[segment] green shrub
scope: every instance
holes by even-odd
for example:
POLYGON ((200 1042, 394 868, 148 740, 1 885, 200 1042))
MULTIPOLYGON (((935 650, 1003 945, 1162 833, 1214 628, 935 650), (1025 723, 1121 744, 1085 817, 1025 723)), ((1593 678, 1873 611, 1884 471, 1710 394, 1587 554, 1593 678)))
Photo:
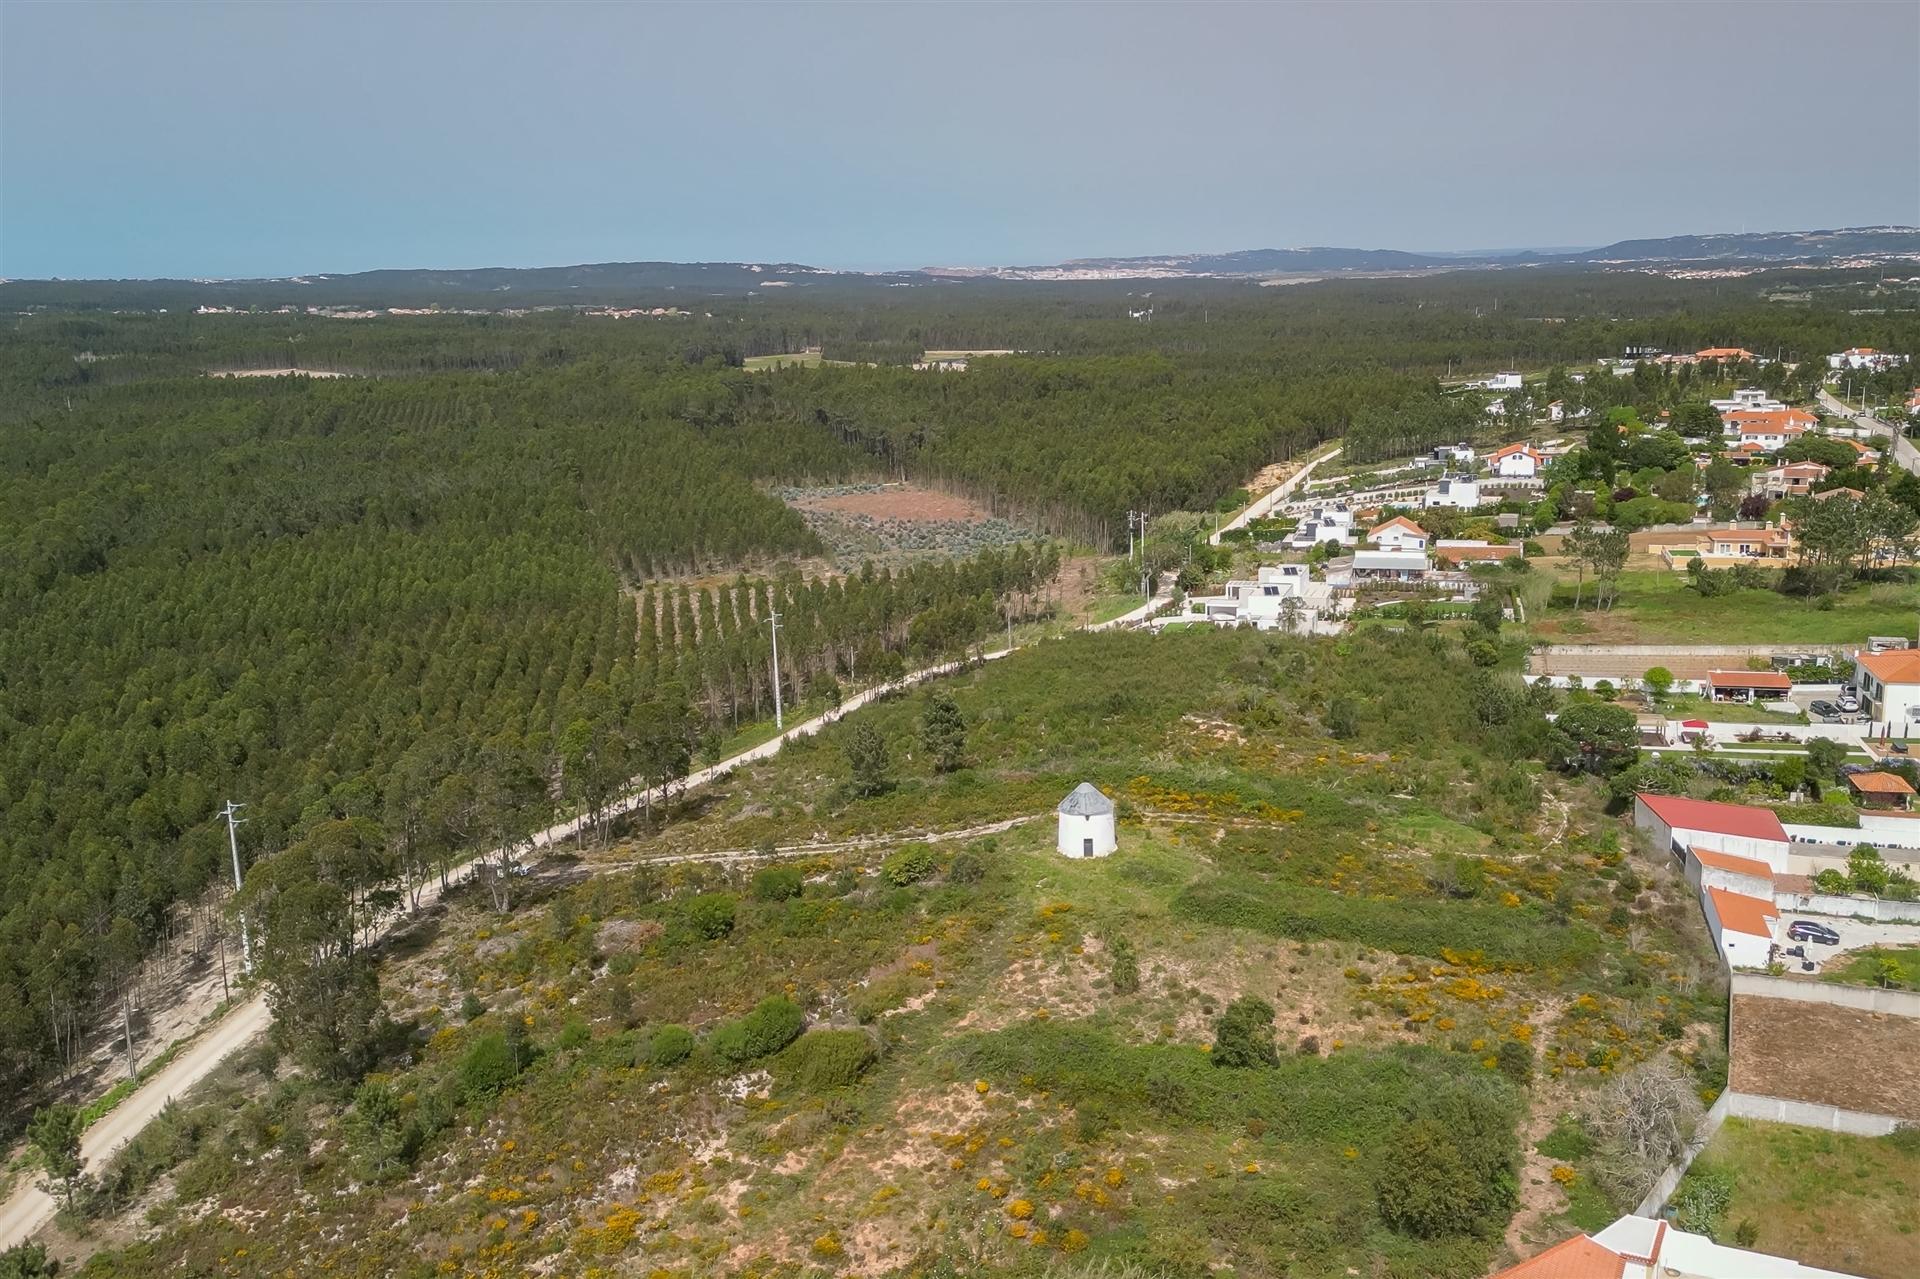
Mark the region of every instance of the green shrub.
POLYGON ((48 1257, 44 1246, 36 1243, 26 1243, 13 1246, 0 1253, 0 1279, 49 1279, 58 1274, 60 1266, 59 1260, 48 1257))
POLYGON ((947 876, 949 882, 956 884, 970 884, 979 882, 985 878, 987 871, 986 859, 978 852, 971 848, 962 851, 955 856, 948 869, 947 876))
POLYGON ((766 902, 779 902, 800 896, 804 886, 804 877, 798 868, 785 866, 771 866, 760 869, 753 877, 751 891, 756 900, 766 902))
POLYGON ((471 1044, 462 1058, 458 1070, 459 1089, 463 1100, 470 1101, 494 1097, 508 1089, 519 1074, 520 1064, 516 1051, 503 1034, 491 1033, 480 1037, 471 1044))
POLYGON ((648 1062, 657 1067, 670 1067, 683 1061, 693 1052, 696 1042, 692 1032, 682 1025, 670 1024, 655 1029, 648 1040, 646 1054, 648 1062))
POLYGON ((1534 1064, 1534 1054, 1530 1045, 1516 1040, 1508 1039, 1502 1043, 1496 1055, 1498 1068, 1508 1079, 1517 1085, 1525 1087, 1531 1080, 1534 1064))
POLYGON ((799 1036, 805 1024, 805 1016, 799 1006, 783 996, 772 996, 762 1001, 742 1019, 721 1024, 708 1038, 708 1048, 721 1065, 732 1068, 777 1052, 799 1036))
POLYGON ((556 1041, 557 1048, 561 1051, 570 1051, 586 1046, 593 1037, 586 1020, 576 1017, 568 1020, 563 1027, 556 1041))
POLYGON ((1535 1145, 1540 1154, 1563 1163, 1572 1163, 1583 1158, 1592 1152, 1594 1144, 1590 1135, 1576 1117, 1566 1116, 1560 1119, 1553 1130, 1535 1145))
POLYGON ((1124 937, 1115 937, 1110 944, 1112 958, 1110 973, 1112 988, 1116 994, 1125 995, 1137 992, 1140 986, 1140 975, 1138 958, 1130 941, 1124 937))
POLYGON ((1378 1152, 1374 1176, 1377 1202, 1383 1219, 1396 1229, 1423 1239, 1484 1233, 1505 1222, 1516 1199, 1516 1147, 1511 1090, 1500 1084, 1498 1093, 1477 1079, 1466 1086, 1431 1090, 1416 1099, 1416 1112, 1378 1152))
POLYGON ((882 864, 882 875, 890 883, 897 887, 904 887, 927 878, 935 872, 937 865, 931 849, 925 844, 909 844, 899 849, 887 857, 882 864))
POLYGON ((1671 1200, 1675 1226, 1685 1231, 1710 1235, 1716 1235, 1732 1198, 1734 1185, 1732 1175, 1726 1170, 1697 1162, 1684 1179, 1671 1200))
POLYGON ((924 979, 905 971, 889 974, 873 980, 853 995, 850 1008, 858 1020, 864 1024, 874 1023, 884 1013, 899 1007, 915 996, 924 986, 924 979))
POLYGON ((799 1087, 811 1091, 824 1091, 853 1085, 878 1057, 874 1041, 866 1032, 855 1030, 815 1029, 799 1037, 782 1053, 781 1068, 799 1087))
POLYGON ((721 893, 707 893, 687 899, 683 909, 688 924, 699 937, 708 940, 717 940, 728 936, 735 926, 736 902, 732 895, 721 893))
POLYGON ((486 1013, 486 1005, 476 994, 470 991, 464 995, 461 1006, 462 1019, 470 1023, 486 1013))
POLYGON ((1230 1003, 1215 1023, 1215 1041, 1212 1051, 1212 1063, 1217 1066, 1243 1068, 1278 1064, 1278 1055, 1273 1040, 1274 1008, 1256 996, 1244 995, 1230 1003))

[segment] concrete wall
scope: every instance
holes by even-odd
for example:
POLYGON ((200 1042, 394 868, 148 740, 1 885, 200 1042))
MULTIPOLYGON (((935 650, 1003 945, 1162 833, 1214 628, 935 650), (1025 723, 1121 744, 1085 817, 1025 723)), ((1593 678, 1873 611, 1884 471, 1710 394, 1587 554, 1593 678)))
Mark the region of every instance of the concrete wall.
POLYGON ((1685 846, 1694 846, 1765 862, 1776 873, 1786 870, 1789 848, 1785 841, 1729 835, 1715 832, 1673 828, 1670 834, 1674 840, 1685 846))
POLYGON ((1689 859, 1688 879, 1692 882, 1697 878, 1696 889, 1714 887, 1742 895, 1771 901, 1774 892, 1772 881, 1755 876, 1701 865, 1696 859, 1689 859))
POLYGON ((1846 917, 1858 916, 1879 922, 1920 922, 1920 903, 1819 893, 1802 894, 1788 891, 1775 893, 1776 904, 1783 910, 1846 917))
POLYGON ((1681 1157, 1664 1172, 1647 1195, 1635 1208, 1635 1214, 1646 1217, 1657 1217, 1668 1199, 1677 1187, 1692 1162, 1720 1128, 1730 1109, 1730 1099, 1735 1095, 1724 1091, 1709 1109, 1687 1145, 1681 1157))
POLYGON ((1887 1136, 1903 1122, 1895 1117, 1844 1109, 1830 1105, 1759 1096, 1729 1091, 1715 1103, 1727 1102, 1727 1114, 1740 1118, 1790 1124, 1824 1130, 1872 1137, 1887 1136))
POLYGON ((1731 994, 1835 1005, 1862 1011, 1920 1019, 1920 993, 1879 989, 1868 987, 1804 981, 1764 974, 1736 973, 1731 977, 1731 994))

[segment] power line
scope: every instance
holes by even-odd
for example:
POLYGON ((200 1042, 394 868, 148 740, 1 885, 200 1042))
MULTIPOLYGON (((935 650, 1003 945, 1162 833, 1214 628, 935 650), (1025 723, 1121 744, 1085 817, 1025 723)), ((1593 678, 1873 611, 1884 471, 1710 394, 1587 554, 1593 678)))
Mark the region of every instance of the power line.
MULTIPOLYGON (((237 844, 237 826, 247 820, 237 817, 238 812, 246 806, 229 800, 221 812, 228 824, 233 875, 236 894, 242 887, 243 879, 237 844)), ((243 974, 250 975, 252 970, 250 934, 245 913, 240 914, 243 974)))
POLYGON ((775 611, 770 613, 768 620, 772 638, 772 678, 776 715, 776 731, 783 731, 783 710, 778 649, 778 638, 781 615, 775 611))

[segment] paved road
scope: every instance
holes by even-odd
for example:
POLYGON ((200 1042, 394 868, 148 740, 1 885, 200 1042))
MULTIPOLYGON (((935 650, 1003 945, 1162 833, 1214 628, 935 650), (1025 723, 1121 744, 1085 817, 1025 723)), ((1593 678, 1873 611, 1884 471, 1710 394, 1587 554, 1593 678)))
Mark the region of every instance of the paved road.
POLYGON ((1267 493, 1252 502, 1209 538, 1210 545, 1220 545, 1223 534, 1242 527, 1250 520, 1263 517, 1304 482, 1316 467, 1340 454, 1343 446, 1336 446, 1327 452, 1309 461, 1296 473, 1267 493))
POLYGON ((1891 441, 1892 461, 1910 473, 1920 475, 1920 449, 1890 423, 1855 410, 1823 389, 1818 395, 1819 403, 1827 412, 1844 418, 1891 441))
MULTIPOLYGON (((270 1026, 271 1018, 264 996, 256 995, 226 1012, 162 1070, 140 1086, 84 1134, 81 1156, 89 1167, 98 1168, 159 1114, 165 1105, 209 1076, 229 1054, 245 1046, 270 1026)), ((958 660, 921 670, 847 698, 841 707, 797 725, 769 741, 693 773, 673 790, 677 793, 707 785, 744 764, 776 755, 786 742, 815 733, 878 698, 961 668, 958 660)), ((0 1205, 0 1251, 30 1239, 52 1219, 58 1205, 36 1185, 24 1184, 0 1205)), ((1171 594, 1163 594, 1122 616, 1081 628, 1101 632, 1141 622, 1171 602, 1171 594)), ((583 816, 553 825, 532 837, 534 848, 549 847, 575 836, 587 823, 583 816)), ((645 791, 626 796, 612 807, 616 816, 640 808, 645 791)), ((437 879, 421 892, 422 908, 437 902, 441 891, 437 879)), ((983 660, 999 660, 1015 650, 1005 649, 983 654, 983 660)), ((413 917, 407 915, 388 922, 389 929, 413 917)), ((685 860, 706 860, 711 855, 691 853, 685 860)))

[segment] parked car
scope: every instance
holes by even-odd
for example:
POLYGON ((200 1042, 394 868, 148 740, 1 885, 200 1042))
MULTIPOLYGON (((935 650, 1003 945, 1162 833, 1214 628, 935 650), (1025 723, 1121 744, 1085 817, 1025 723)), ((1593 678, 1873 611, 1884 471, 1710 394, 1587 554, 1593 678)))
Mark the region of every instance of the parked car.
POLYGON ((1813 715, 1828 718, 1836 717, 1843 713, 1840 707, 1831 700, 1822 699, 1810 702, 1808 708, 1813 715))
POLYGON ((1827 926, 1809 920, 1797 920, 1788 927, 1788 935, 1791 940, 1800 941, 1811 941, 1826 945, 1838 945, 1840 941, 1838 932, 1827 926))
POLYGON ((1860 705, 1858 689, 1852 685, 1844 685, 1840 688, 1837 698, 1838 705, 1843 712, 1851 713, 1857 711, 1860 705))

